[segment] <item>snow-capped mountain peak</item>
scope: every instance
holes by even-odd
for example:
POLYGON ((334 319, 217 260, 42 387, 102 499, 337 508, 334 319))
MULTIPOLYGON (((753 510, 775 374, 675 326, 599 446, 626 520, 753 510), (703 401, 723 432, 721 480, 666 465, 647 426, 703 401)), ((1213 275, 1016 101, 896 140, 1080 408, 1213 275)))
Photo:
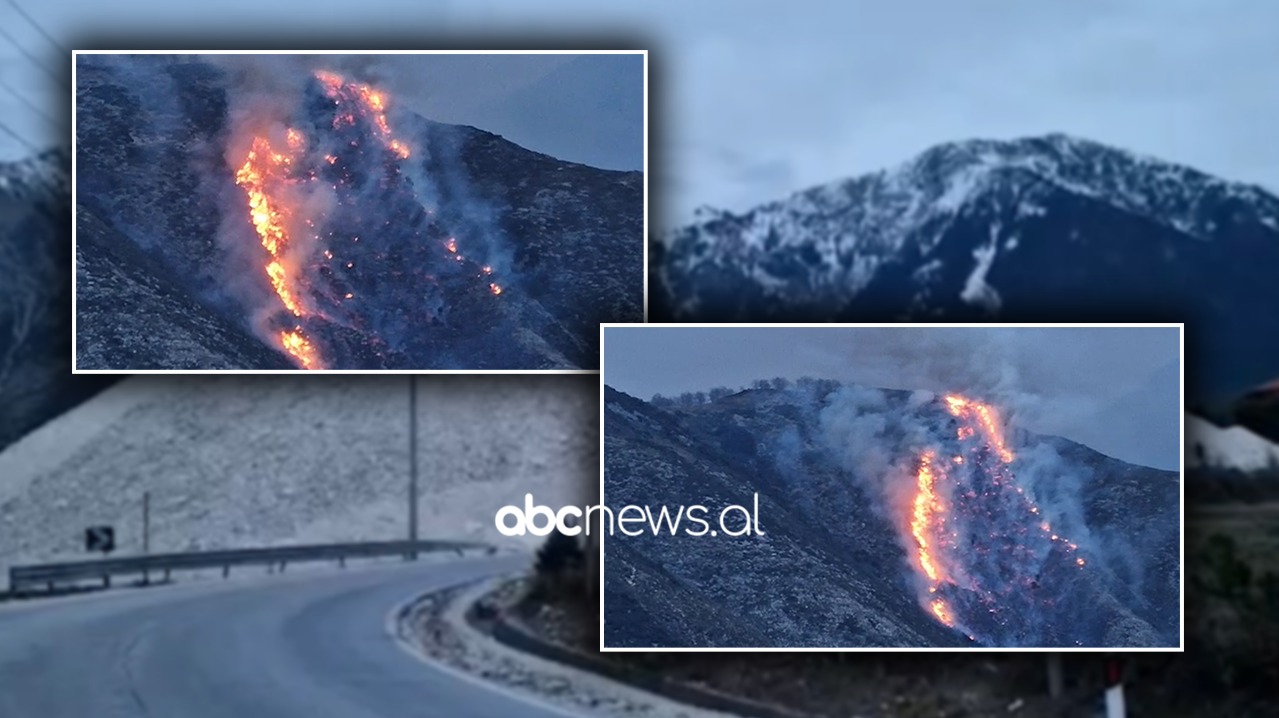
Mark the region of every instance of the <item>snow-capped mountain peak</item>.
POLYGON ((36 202, 69 195, 69 171, 70 161, 68 151, 64 148, 60 147, 48 150, 16 162, 0 163, 0 197, 11 201, 26 202, 36 202))
POLYGON ((935 146, 894 167, 817 186, 743 212, 703 212, 693 222, 663 235, 654 317, 691 321, 878 321, 998 318, 1037 321, 1115 320, 1115 307, 1150 309, 1128 320, 1179 320, 1199 327, 1230 369, 1203 366, 1215 390, 1238 391, 1274 374, 1254 341, 1256 336, 1279 337, 1279 318, 1260 308, 1275 301, 1274 267, 1279 266, 1279 198, 1259 187, 1217 178, 1194 169, 1061 133, 1008 140, 974 139, 935 146))

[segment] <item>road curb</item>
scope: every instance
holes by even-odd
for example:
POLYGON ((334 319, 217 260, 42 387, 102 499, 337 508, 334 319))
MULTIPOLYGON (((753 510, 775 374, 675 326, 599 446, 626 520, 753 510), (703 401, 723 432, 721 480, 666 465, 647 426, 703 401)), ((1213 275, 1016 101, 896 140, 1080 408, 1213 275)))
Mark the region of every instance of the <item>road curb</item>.
POLYGON ((812 718, 811 714, 796 712, 672 680, 659 674, 641 673, 600 657, 548 641, 538 636, 511 613, 518 614, 518 610, 493 612, 481 607, 484 601, 504 585, 498 582, 466 608, 465 619, 472 628, 515 650, 549 661, 601 676, 610 680, 693 707, 750 718, 812 718))

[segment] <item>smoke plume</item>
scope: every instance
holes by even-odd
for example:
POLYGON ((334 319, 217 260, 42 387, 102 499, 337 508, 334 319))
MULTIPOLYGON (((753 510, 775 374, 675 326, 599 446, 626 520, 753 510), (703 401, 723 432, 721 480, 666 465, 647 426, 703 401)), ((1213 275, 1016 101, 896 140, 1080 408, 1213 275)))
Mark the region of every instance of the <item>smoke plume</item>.
MULTIPOLYGON (((771 442, 779 473, 801 483, 821 474, 820 465, 830 463, 853 484, 839 489, 852 500, 826 496, 821 507, 810 502, 804 509, 839 516, 869 505, 892 531, 905 559, 902 569, 923 611, 984 646, 1068 645, 1071 639, 1087 639, 1071 621, 1070 604, 1080 601, 1088 582, 1080 580, 1082 572, 1102 570, 1104 548, 1087 531, 1081 497, 1086 471, 1064 459, 1051 443, 1009 426, 999 404, 957 393, 909 392, 845 385, 826 392, 822 383, 807 381, 788 392, 809 416, 801 425, 815 426, 809 437, 791 426, 779 431, 771 442)), ((817 485, 796 485, 799 497, 822 491, 817 485)), ((991 378, 1008 378, 996 370, 991 378)))

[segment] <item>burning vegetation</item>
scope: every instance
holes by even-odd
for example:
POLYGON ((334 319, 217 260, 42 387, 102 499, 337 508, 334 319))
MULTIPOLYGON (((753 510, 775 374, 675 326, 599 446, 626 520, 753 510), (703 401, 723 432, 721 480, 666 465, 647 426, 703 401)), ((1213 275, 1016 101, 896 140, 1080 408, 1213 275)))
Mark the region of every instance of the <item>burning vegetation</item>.
MULTIPOLYGON (((269 331, 279 346, 304 369, 324 369, 322 328, 331 324, 361 332, 373 322, 358 310, 362 287, 378 287, 378 275, 405 275, 404 258, 414 256, 415 247, 392 247, 393 239, 412 242, 418 233, 394 234, 391 219, 363 210, 380 199, 403 202, 405 191, 411 194, 412 182, 400 172, 400 164, 413 156, 408 144, 394 134, 387 116, 388 93, 329 71, 314 72, 321 108, 332 116, 319 124, 308 106, 282 132, 254 135, 234 178, 245 194, 249 219, 263 248, 262 268, 279 303, 268 319, 269 331), (378 247, 359 249, 362 233, 378 247)), ((457 239, 449 236, 442 257, 473 275, 470 280, 494 297, 504 291, 491 277, 492 267, 471 268, 459 252, 457 239)), ((414 202, 420 217, 433 216, 433 211, 414 202)), ((405 307, 408 316, 432 311, 405 307)), ((434 281, 434 274, 423 274, 424 281, 434 281)))
POLYGON ((931 614, 944 625, 965 631, 970 640, 1016 646, 1020 626, 1037 614, 1036 608, 1053 605, 1052 595, 1037 596, 1044 572, 1059 571, 1063 564, 1082 569, 1087 561, 1076 553, 1080 547, 1057 533, 1042 516, 1040 509, 1012 473, 1016 459, 995 408, 955 394, 944 396, 943 403, 954 422, 952 455, 944 458, 940 448, 924 450, 917 460, 915 491, 908 523, 914 546, 914 560, 928 588, 923 598, 931 614))

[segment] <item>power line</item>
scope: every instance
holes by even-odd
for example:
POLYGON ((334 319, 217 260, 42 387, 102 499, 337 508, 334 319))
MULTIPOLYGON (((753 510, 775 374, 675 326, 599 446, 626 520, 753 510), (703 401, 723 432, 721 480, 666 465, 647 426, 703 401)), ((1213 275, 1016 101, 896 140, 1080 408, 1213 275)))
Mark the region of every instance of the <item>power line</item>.
POLYGON ((6 39, 28 59, 50 77, 60 84, 66 86, 69 90, 69 85, 64 78, 58 76, 41 63, 39 59, 25 47, 16 41, 16 39, 0 24, 0 35, 6 39))
POLYGON ((14 8, 26 22, 30 25, 47 41, 55 48, 64 55, 71 54, 56 41, 14 0, 7 0, 8 4, 14 8))
POLYGON ((25 106, 40 116, 51 124, 57 129, 61 129, 62 124, 46 113, 35 104, 2 79, 0 79, 0 88, 2 88, 21 102, 25 106))

